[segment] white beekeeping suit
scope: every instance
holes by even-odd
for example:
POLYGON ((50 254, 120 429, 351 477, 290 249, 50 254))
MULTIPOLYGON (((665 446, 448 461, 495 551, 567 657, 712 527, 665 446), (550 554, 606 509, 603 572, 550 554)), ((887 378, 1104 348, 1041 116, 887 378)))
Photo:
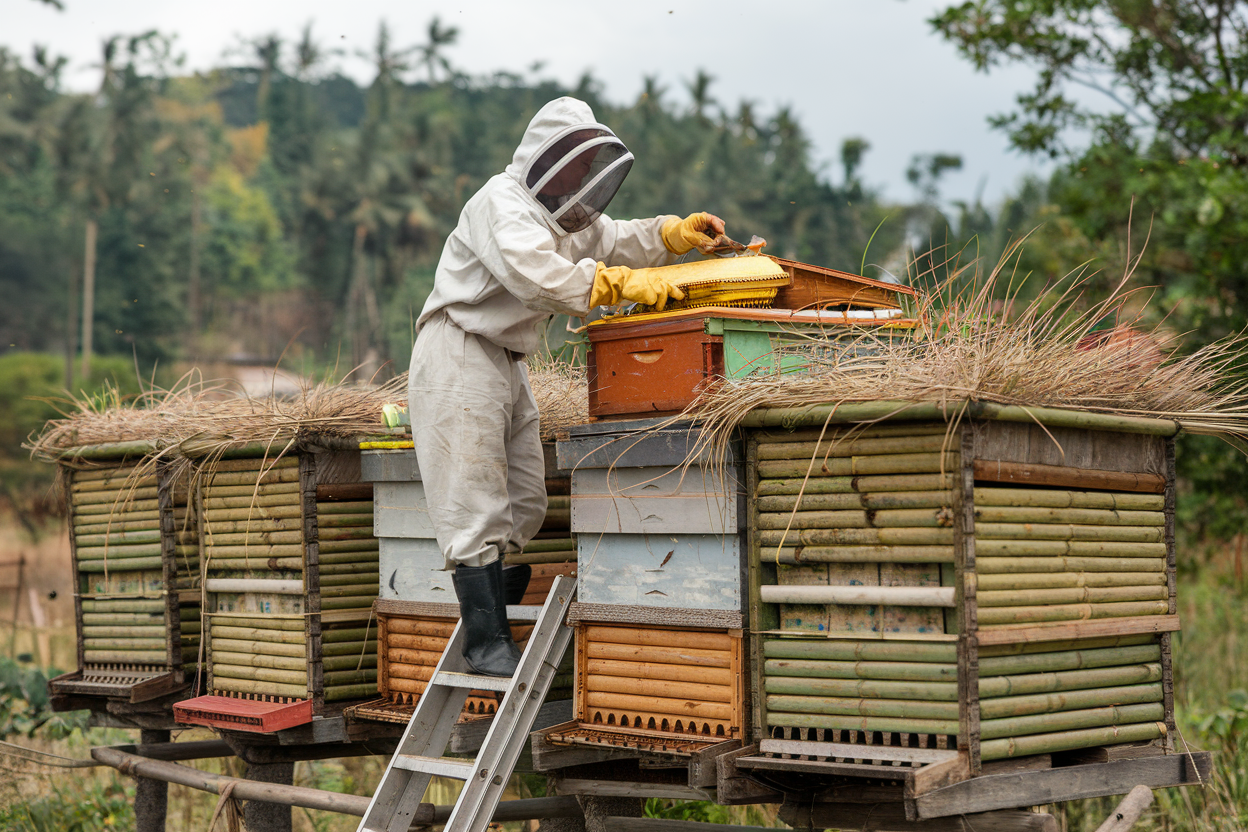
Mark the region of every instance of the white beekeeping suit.
POLYGON ((501 554, 521 549, 541 528, 547 505, 538 415, 523 358, 540 347, 540 330, 553 312, 583 317, 592 306, 628 299, 661 304, 681 294, 645 268, 665 264, 703 239, 702 230, 723 231, 722 221, 705 214, 626 221, 612 220, 603 213, 631 166, 634 157, 584 102, 564 97, 548 103, 533 117, 509 166, 486 183, 465 205, 457 226, 446 241, 436 272, 434 288, 421 314, 410 368, 409 401, 416 451, 432 522, 448 568, 452 568, 470 644, 464 653, 479 672, 510 676, 518 659, 501 604, 501 554))

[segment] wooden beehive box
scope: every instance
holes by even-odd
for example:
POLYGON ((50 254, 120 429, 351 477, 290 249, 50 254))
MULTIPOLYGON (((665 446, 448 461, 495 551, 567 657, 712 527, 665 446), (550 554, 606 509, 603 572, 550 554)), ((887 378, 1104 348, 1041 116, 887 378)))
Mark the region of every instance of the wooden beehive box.
POLYGON ((552 741, 639 748, 685 754, 705 745, 743 737, 745 710, 742 627, 743 583, 742 519, 739 454, 733 454, 719 467, 696 444, 697 432, 687 425, 652 430, 657 423, 644 421, 579 425, 558 445, 559 467, 571 470, 571 521, 578 545, 578 598, 569 615, 576 632, 574 721, 547 734, 552 741))
MULTIPOLYGON (((378 625, 378 699, 350 707, 349 718, 407 723, 460 615, 457 598, 429 519, 424 487, 411 441, 386 441, 362 444, 363 476, 373 484, 376 504, 375 531, 379 541, 381 586, 374 608, 378 625)), ((504 554, 504 563, 527 563, 533 571, 522 605, 542 605, 556 576, 576 574, 576 544, 569 530, 568 478, 555 469, 553 444, 547 454, 548 512, 541 531, 522 552, 504 554)), ((465 703, 464 718, 493 715, 498 699, 489 692, 475 692, 465 703)), ((571 699, 571 653, 565 669, 556 676, 546 700, 571 699)), ((512 623, 513 638, 523 645, 532 627, 526 623, 512 623)))
POLYGON ((113 460, 63 465, 63 476, 68 495, 71 553, 74 572, 78 670, 52 679, 49 687, 54 696, 119 697, 133 703, 150 700, 188 688, 194 678, 200 639, 200 604, 197 515, 189 503, 188 479, 177 477, 173 466, 148 464, 120 457, 113 460))
MULTIPOLYGON (((642 417, 684 411, 707 382, 717 378, 742 379, 756 373, 801 372, 809 366, 811 354, 839 349, 868 350, 871 337, 888 338, 914 327, 915 321, 903 317, 899 307, 870 306, 832 310, 705 308, 611 318, 591 323, 587 331, 590 345, 587 361, 589 384, 589 415, 596 418, 642 417)), ((793 301, 806 301, 805 294, 793 301)))
MULTIPOLYGON (((207 696, 175 707, 178 720, 198 724, 225 725, 224 716, 237 708, 223 698, 290 704, 305 722, 315 715, 336 712, 344 702, 376 696, 376 626, 371 609, 378 592, 378 544, 373 532, 372 485, 361 480, 360 451, 350 448, 301 447, 279 456, 254 447, 227 452, 226 458, 205 460, 198 481, 205 594, 207 696)), ((243 730, 264 730, 260 722, 228 725, 243 730)))
MULTIPOLYGON (((1046 765, 1052 754, 1126 743, 1145 744, 1140 754, 1172 752, 1174 731, 1170 634, 1178 628, 1175 599, 1173 423, 1060 411, 974 405, 947 418, 935 405, 879 404, 807 412, 805 429, 751 429, 746 435, 751 638, 752 733, 765 759, 754 767, 860 776, 940 765, 949 779, 971 777, 990 761, 1029 756, 1046 765), (857 409, 871 424, 844 425, 857 409)), ((752 414, 746 424, 783 424, 785 414, 752 414)))

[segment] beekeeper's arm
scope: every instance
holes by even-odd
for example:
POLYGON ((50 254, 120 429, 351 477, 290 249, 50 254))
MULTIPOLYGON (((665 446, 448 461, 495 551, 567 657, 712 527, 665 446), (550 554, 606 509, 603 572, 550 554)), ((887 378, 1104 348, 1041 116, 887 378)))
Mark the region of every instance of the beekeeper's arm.
POLYGON ((551 234, 541 222, 523 212, 496 210, 490 220, 490 231, 478 247, 477 254, 482 263, 499 282, 527 308, 547 312, 583 316, 594 306, 611 305, 627 300, 663 307, 669 297, 683 298, 683 293, 649 269, 631 269, 626 266, 608 267, 599 259, 587 256, 572 262, 557 251, 551 234))

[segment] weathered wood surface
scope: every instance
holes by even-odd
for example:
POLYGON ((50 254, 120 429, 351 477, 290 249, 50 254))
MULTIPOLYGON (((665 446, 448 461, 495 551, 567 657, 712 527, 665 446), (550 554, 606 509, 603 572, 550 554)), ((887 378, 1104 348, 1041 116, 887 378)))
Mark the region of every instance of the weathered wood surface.
POLYGON ((1154 788, 1208 783, 1211 772, 1211 753, 1193 752, 1130 760, 1064 767, 1045 770, 980 776, 969 781, 942 788, 916 798, 916 807, 920 818, 935 818, 1127 793, 1138 784, 1154 788))
POLYGON ((742 608, 741 587, 741 553, 739 539, 735 533, 730 536, 695 534, 668 535, 582 534, 578 536, 578 597, 582 603, 738 611, 742 608))
POLYGON ((437 541, 431 538, 380 537, 379 544, 380 599, 418 602, 456 604, 457 600, 451 578, 452 572, 444 571, 445 561, 437 541))
POLYGON ((378 537, 401 538, 420 538, 433 539, 436 535, 429 513, 423 482, 374 482, 374 534, 378 537))
POLYGON ((965 817, 919 821, 907 819, 904 806, 900 803, 866 804, 836 803, 785 803, 781 809, 781 819, 795 828, 833 828, 846 830, 867 829, 877 832, 965 832, 969 830, 991 830, 995 832, 1058 832, 1060 827, 1057 818, 1053 815, 1022 810, 998 811, 981 814, 967 812, 965 817))
POLYGON ((1127 832, 1139 819, 1143 813, 1152 803, 1154 798, 1152 790, 1146 786, 1140 785, 1132 789, 1105 821, 1098 828, 1095 832, 1127 832))
POLYGON ((393 450, 367 450, 361 452, 361 479, 375 483, 387 482, 391 483, 410 482, 419 482, 421 477, 414 449, 395 449, 393 450))
POLYGON ((744 625, 744 615, 738 610, 688 609, 616 604, 597 604, 574 602, 569 609, 567 623, 571 624, 584 622, 625 623, 673 627, 701 627, 719 629, 741 629, 744 625))
POLYGON ((1164 440, 1159 436, 1002 422, 985 421, 971 423, 975 447, 974 458, 981 460, 995 460, 1028 464, 1059 466, 1079 469, 1153 474, 1165 476, 1164 440))
POLYGON ((571 530, 575 533, 630 533, 736 534, 739 527, 738 495, 739 487, 731 473, 721 476, 704 467, 691 465, 686 467, 655 467, 576 470, 572 473, 571 530))
POLYGON ((691 427, 654 430, 635 422, 638 429, 631 431, 624 426, 616 427, 610 423, 593 423, 582 426, 567 439, 559 441, 557 447, 557 464, 561 470, 574 470, 592 468, 665 466, 669 468, 690 463, 722 462, 728 465, 736 464, 736 456, 731 447, 723 460, 712 460, 708 448, 698 445, 699 431, 691 427))

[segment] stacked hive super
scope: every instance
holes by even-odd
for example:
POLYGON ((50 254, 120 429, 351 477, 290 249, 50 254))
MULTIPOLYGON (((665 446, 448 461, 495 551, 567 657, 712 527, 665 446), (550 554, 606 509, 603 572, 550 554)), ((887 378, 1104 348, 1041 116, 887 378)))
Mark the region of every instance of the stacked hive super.
POLYGON ((121 697, 133 702, 145 701, 185 688, 194 675, 200 637, 198 572, 198 538, 195 513, 188 508, 188 489, 186 479, 175 481, 172 467, 149 464, 140 469, 135 462, 119 459, 102 464, 65 469, 72 532, 71 547, 76 578, 75 607, 78 630, 78 671, 51 680, 53 694, 121 697))
POLYGON ((687 754, 710 743, 742 738, 745 712, 742 660, 742 560, 738 457, 730 457, 725 467, 713 467, 708 458, 695 452, 697 432, 687 425, 651 431, 652 423, 614 423, 577 426, 558 446, 560 467, 572 469, 572 528, 578 542, 578 599, 568 616, 575 626, 577 657, 574 720, 547 733, 551 741, 620 746, 687 754))
POLYGON ((205 462, 200 481, 205 588, 208 600, 206 651, 209 695, 176 708, 180 721, 221 726, 236 717, 230 727, 265 731, 271 726, 258 716, 250 722, 236 700, 289 704, 286 722, 306 721, 344 701, 376 695, 376 630, 371 618, 371 606, 378 593, 378 543, 373 534, 372 487, 361 481, 359 451, 305 448, 274 459, 258 448, 235 451, 230 458, 205 462))
MULTIPOLYGON (((755 732, 780 769, 801 742, 827 743, 823 757, 872 756, 862 744, 907 746, 915 763, 948 758, 926 752, 960 750, 970 774, 984 761, 1114 744, 1155 741, 1169 749, 1173 727, 1169 635, 1176 627, 1174 588, 1172 423, 1052 411, 981 407, 975 420, 886 422, 869 427, 754 431, 748 436, 753 619, 761 635, 754 641, 755 732)), ((931 406, 912 407, 902 418, 915 419, 931 406)))
MULTIPOLYGON (((411 441, 363 442, 363 476, 374 484, 376 508, 375 530, 380 546, 381 589, 375 607, 378 630, 378 699, 351 707, 348 717, 406 724, 444 649, 459 617, 458 602, 429 518, 423 483, 411 441)), ((528 564, 533 572, 521 604, 542 605, 556 576, 576 574, 576 544, 569 530, 568 479, 555 469, 553 446, 547 446, 547 486, 549 506, 541 531, 522 552, 505 554, 505 564, 528 564)), ((478 691, 469 696, 465 706, 464 718, 492 715, 498 700, 492 693, 478 691)), ((552 702, 571 698, 571 654, 555 679, 546 699, 552 702)), ((513 623, 512 632, 518 643, 524 644, 533 626, 513 623)))

